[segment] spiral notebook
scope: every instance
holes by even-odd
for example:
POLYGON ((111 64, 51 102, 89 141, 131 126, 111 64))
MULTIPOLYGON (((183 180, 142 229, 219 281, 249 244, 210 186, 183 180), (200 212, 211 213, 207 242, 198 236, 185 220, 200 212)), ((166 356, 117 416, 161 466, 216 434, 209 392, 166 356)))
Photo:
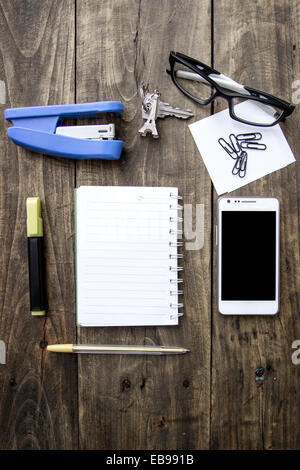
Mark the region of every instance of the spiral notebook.
POLYGON ((178 264, 178 258, 182 257, 177 248, 183 244, 178 239, 181 234, 179 226, 182 220, 178 215, 182 208, 179 202, 178 189, 166 187, 108 187, 82 186, 75 190, 76 236, 77 317, 77 323, 81 326, 135 326, 158 325, 177 325, 182 305, 179 301, 181 279, 177 275, 182 269, 178 264))

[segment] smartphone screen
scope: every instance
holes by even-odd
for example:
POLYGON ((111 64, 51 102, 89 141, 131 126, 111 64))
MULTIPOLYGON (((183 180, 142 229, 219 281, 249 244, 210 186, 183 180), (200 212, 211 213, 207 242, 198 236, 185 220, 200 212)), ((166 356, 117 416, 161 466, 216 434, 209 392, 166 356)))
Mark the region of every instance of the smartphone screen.
POLYGON ((276 299, 276 211, 222 211, 221 261, 221 300, 228 301, 271 301, 276 299))

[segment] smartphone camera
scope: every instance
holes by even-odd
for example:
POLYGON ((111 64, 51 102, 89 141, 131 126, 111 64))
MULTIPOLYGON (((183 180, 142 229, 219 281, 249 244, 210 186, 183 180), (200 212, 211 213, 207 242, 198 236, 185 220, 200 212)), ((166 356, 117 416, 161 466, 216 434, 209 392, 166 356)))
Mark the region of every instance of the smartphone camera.
POLYGON ((227 199, 227 203, 230 203, 232 201, 228 200, 227 199))

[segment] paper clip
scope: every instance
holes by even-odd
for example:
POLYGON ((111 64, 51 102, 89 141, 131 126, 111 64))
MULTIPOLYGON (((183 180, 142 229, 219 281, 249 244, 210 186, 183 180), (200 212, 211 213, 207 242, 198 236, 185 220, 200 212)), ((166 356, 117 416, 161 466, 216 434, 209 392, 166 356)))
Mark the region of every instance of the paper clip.
POLYGON ((227 153, 232 159, 236 160, 238 157, 238 156, 235 151, 228 142, 226 142, 224 138, 220 138, 219 137, 218 142, 221 146, 227 153))
POLYGON ((262 150, 266 150, 266 148, 267 148, 265 144, 256 142, 249 141, 245 140, 247 141, 240 142, 240 145, 242 149, 247 149, 262 150))
POLYGON ((234 134, 230 134, 229 138, 230 138, 231 145, 234 151, 237 155, 239 154, 241 149, 238 141, 236 136, 234 134))
POLYGON ((246 141, 261 140, 262 136, 263 135, 259 132, 255 133, 252 133, 238 134, 236 137, 238 141, 246 141))
POLYGON ((234 175, 238 175, 240 178, 244 178, 246 174, 247 164, 247 153, 244 151, 242 151, 241 155, 240 155, 235 164, 232 170, 232 174, 234 175))

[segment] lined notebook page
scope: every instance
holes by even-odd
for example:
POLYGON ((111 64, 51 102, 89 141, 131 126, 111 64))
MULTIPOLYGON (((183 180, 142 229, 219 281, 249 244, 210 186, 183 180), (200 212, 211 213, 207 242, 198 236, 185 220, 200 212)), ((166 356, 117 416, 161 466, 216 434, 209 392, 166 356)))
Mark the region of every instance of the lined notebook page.
POLYGON ((105 187, 83 186, 75 190, 76 212, 76 250, 77 294, 77 321, 80 326, 115 326, 172 325, 178 324, 178 283, 177 240, 178 188, 146 187, 105 187))

